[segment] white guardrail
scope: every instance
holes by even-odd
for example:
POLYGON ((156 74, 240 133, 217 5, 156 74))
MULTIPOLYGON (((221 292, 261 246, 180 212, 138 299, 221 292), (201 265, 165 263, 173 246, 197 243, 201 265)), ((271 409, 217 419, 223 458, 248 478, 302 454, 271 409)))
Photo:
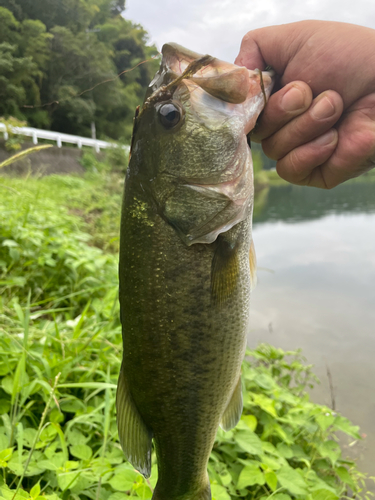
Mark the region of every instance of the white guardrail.
MULTIPOLYGON (((38 144, 38 139, 45 139, 55 141, 58 147, 61 148, 63 143, 76 144, 80 150, 84 146, 94 147, 96 152, 98 152, 102 149, 117 147, 117 144, 95 139, 56 132, 28 127, 17 127, 7 126, 3 123, 0 122, 0 129, 3 133, 5 141, 9 136, 9 132, 20 135, 23 135, 32 138, 33 144, 38 144)), ((129 146, 122 146, 124 149, 129 150, 129 146)))

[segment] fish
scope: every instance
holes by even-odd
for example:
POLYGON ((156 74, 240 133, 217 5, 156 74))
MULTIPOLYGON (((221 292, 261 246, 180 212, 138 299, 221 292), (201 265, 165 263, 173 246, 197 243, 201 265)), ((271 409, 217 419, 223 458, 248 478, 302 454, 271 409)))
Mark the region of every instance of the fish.
POLYGON ((251 71, 208 55, 203 56, 173 43, 163 45, 160 68, 149 85, 143 105, 136 111, 122 207, 119 265, 119 295, 123 342, 123 359, 119 377, 116 402, 119 440, 128 461, 146 478, 150 476, 152 445, 157 453, 158 477, 152 500, 209 500, 211 496, 207 465, 219 425, 225 430, 233 428, 239 420, 242 410, 241 365, 245 354, 249 315, 250 293, 256 279, 254 246, 252 242, 253 176, 251 153, 247 138, 272 91, 273 77, 271 72, 251 71))

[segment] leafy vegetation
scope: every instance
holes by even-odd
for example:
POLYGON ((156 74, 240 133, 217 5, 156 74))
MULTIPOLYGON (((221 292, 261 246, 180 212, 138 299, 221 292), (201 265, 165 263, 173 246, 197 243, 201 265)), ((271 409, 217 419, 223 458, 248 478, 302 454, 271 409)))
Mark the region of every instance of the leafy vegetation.
POLYGON ((137 105, 143 100, 145 89, 159 64, 154 60, 140 65, 158 54, 155 47, 148 45, 148 35, 142 27, 127 20, 122 16, 125 6, 124 0, 61 0, 57 2, 50 0, 0 0, 0 115, 11 116, 27 121, 31 126, 86 136, 91 136, 91 125, 95 124, 98 136, 129 141, 134 111, 137 105))
MULTIPOLYGON (((87 157, 88 172, 84 178, 55 176, 38 179, 0 179, 0 462, 3 473, 0 479, 0 498, 8 500, 122 500, 131 497, 150 499, 157 479, 155 456, 151 480, 147 481, 126 462, 119 446, 115 418, 115 392, 121 357, 121 331, 118 311, 117 284, 117 238, 122 185, 118 177, 92 163, 92 158, 87 157)), ((343 453, 338 438, 338 432, 354 440, 360 439, 358 430, 346 418, 310 401, 307 390, 315 381, 310 366, 306 366, 299 352, 289 352, 263 345, 250 352, 243 366, 244 411, 240 424, 230 432, 219 431, 209 464, 213 500, 247 499, 262 500, 335 500, 349 498, 368 499, 364 484, 365 477, 343 453)))

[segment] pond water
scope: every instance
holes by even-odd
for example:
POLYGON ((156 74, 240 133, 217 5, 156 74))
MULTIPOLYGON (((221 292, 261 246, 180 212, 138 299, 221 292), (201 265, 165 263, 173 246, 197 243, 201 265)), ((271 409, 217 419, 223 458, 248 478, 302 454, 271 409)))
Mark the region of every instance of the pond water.
POLYGON ((375 475, 375 183, 345 183, 330 191, 294 186, 271 187, 268 191, 261 192, 254 214, 254 228, 253 232, 258 264, 258 285, 252 295, 251 314, 251 329, 248 336, 249 347, 254 347, 262 341, 284 349, 302 348, 308 363, 313 363, 321 384, 311 393, 314 401, 332 407, 332 399, 327 372, 327 366, 331 374, 336 409, 361 428, 361 433, 367 436, 364 442, 352 450, 359 459, 359 469, 375 475))

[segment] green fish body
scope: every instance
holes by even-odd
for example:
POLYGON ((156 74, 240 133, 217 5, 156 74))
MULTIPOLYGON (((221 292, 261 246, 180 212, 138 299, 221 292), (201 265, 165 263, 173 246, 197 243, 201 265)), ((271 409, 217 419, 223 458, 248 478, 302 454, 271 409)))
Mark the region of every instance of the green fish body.
POLYGON ((123 331, 123 362, 118 384, 117 409, 120 441, 129 462, 147 478, 151 471, 151 447, 153 438, 158 462, 158 481, 153 496, 154 500, 207 500, 211 498, 207 467, 218 426, 229 429, 236 425, 242 413, 242 399, 240 370, 245 351, 254 258, 251 235, 251 223, 253 199, 253 176, 250 150, 245 135, 252 129, 272 86, 270 73, 252 72, 207 56, 202 57, 176 45, 164 45, 161 68, 152 82, 144 104, 135 119, 131 156, 126 178, 122 214, 120 256, 120 306, 123 331))

